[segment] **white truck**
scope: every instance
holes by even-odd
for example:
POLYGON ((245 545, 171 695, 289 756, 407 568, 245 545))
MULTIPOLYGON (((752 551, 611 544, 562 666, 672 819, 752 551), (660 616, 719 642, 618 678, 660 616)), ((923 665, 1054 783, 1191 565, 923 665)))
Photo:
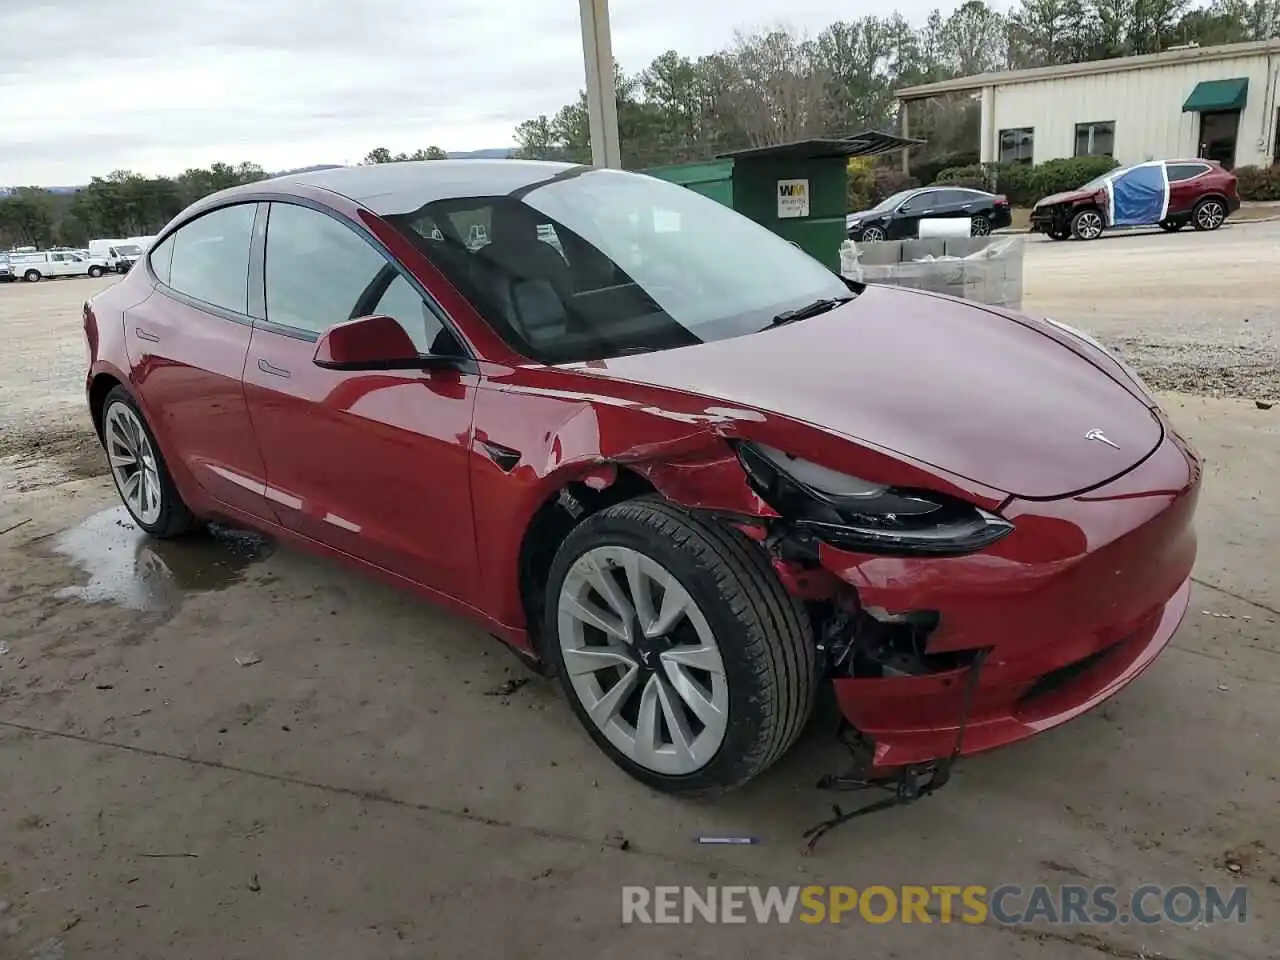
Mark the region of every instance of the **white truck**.
POLYGON ((13 277, 30 282, 36 282, 45 278, 79 276, 100 277, 108 271, 108 263, 104 258, 86 257, 72 251, 16 251, 9 254, 9 264, 13 277))
POLYGON ((145 238, 130 238, 126 239, 96 239, 89 242, 89 257, 101 259, 105 261, 109 270, 119 273, 127 273, 139 256, 143 253, 145 248, 138 241, 145 238))

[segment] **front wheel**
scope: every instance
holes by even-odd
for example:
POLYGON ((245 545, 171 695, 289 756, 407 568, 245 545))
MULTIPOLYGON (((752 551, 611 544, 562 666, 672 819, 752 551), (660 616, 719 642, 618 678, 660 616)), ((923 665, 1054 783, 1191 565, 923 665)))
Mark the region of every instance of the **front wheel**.
POLYGON ((42 275, 36 269, 30 269, 24 273, 23 277, 26 282, 37 282, 42 279, 42 275))
POLYGON ((1218 229, 1226 219, 1227 211, 1224 203, 1216 198, 1207 198, 1200 201, 1193 210, 1192 221, 1195 229, 1199 231, 1212 231, 1218 229))
POLYGON ((781 757, 800 734, 812 710, 816 681, 816 647, 804 608, 784 591, 763 550, 737 531, 646 497, 616 505, 591 516, 571 532, 556 554, 547 587, 547 651, 574 711, 597 745, 628 774, 652 787, 669 792, 704 793, 726 791, 746 783, 781 757))
POLYGON ((884 242, 887 236, 883 228, 872 226, 864 229, 859 242, 868 243, 884 242))
POLYGON ((108 393, 102 410, 102 440, 108 459, 110 471, 121 499, 136 523, 147 533, 160 538, 176 537, 196 527, 198 523, 184 502, 173 481, 153 435, 134 399, 123 387, 117 386, 108 393))
POLYGON ((1092 209, 1079 210, 1071 219, 1071 233, 1077 240, 1093 240, 1099 237, 1103 231, 1103 218, 1099 211, 1092 209))

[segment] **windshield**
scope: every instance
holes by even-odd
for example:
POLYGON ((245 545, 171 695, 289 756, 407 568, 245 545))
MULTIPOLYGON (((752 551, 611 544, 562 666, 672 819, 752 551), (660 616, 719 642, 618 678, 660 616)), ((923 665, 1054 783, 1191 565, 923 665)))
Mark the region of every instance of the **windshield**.
POLYGON ((867 212, 872 213, 878 210, 891 210, 910 196, 917 191, 911 190, 899 190, 898 192, 887 197, 882 200, 873 207, 867 212))
POLYGON ((1116 168, 1095 178, 1077 189, 1083 190, 1089 190, 1101 188, 1107 180, 1116 177, 1125 172, 1127 168, 1116 168))
POLYGON ((834 273, 786 240, 724 206, 682 187, 642 175, 598 169, 571 173, 510 195, 440 200, 410 213, 387 216, 468 296, 504 340, 523 355, 548 364, 600 359, 747 335, 768 328, 774 316, 821 299, 850 296, 850 288, 834 273))

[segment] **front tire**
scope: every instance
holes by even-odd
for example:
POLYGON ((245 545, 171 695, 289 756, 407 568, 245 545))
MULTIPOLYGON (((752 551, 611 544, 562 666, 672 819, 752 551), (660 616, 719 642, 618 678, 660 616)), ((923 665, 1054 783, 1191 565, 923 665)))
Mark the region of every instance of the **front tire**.
POLYGON ((1199 231, 1213 231, 1218 229, 1226 219, 1227 213, 1225 205, 1221 200, 1212 197, 1203 199, 1196 204, 1192 214, 1192 222, 1195 229, 1199 231))
POLYGON ((41 273, 34 269, 32 269, 25 272, 23 279, 27 282, 39 282, 42 278, 41 273))
POLYGON ((112 477, 122 501, 135 523, 150 535, 160 538, 172 538, 188 532, 198 526, 198 522, 183 500, 173 480, 153 435, 133 397, 121 386, 116 386, 106 395, 102 411, 102 439, 112 477))
POLYGON ((883 228, 875 226, 864 228, 859 242, 866 243, 874 243, 887 241, 887 234, 883 228))
POLYGON ((1075 213, 1071 220, 1071 233, 1077 240, 1095 240, 1102 234, 1104 226, 1102 215, 1098 210, 1090 208, 1081 210, 1075 213))
POLYGON ((755 777, 781 757, 798 737, 811 713, 816 685, 816 648, 805 609, 785 592, 764 551, 738 532, 655 499, 645 498, 615 505, 589 517, 568 535, 553 561, 547 591, 547 651, 573 709, 596 743, 622 770, 651 787, 673 793, 713 793, 733 789, 755 777))

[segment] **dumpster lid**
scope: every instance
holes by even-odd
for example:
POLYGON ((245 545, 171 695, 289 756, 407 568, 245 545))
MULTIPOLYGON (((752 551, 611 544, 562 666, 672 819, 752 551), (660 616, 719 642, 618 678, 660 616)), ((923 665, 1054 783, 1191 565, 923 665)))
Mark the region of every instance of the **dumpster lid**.
POLYGON ((875 131, 866 131, 852 136, 841 138, 813 138, 782 144, 741 149, 716 155, 716 159, 751 159, 762 158, 799 160, 867 156, 889 152, 909 146, 921 144, 926 141, 875 131))

